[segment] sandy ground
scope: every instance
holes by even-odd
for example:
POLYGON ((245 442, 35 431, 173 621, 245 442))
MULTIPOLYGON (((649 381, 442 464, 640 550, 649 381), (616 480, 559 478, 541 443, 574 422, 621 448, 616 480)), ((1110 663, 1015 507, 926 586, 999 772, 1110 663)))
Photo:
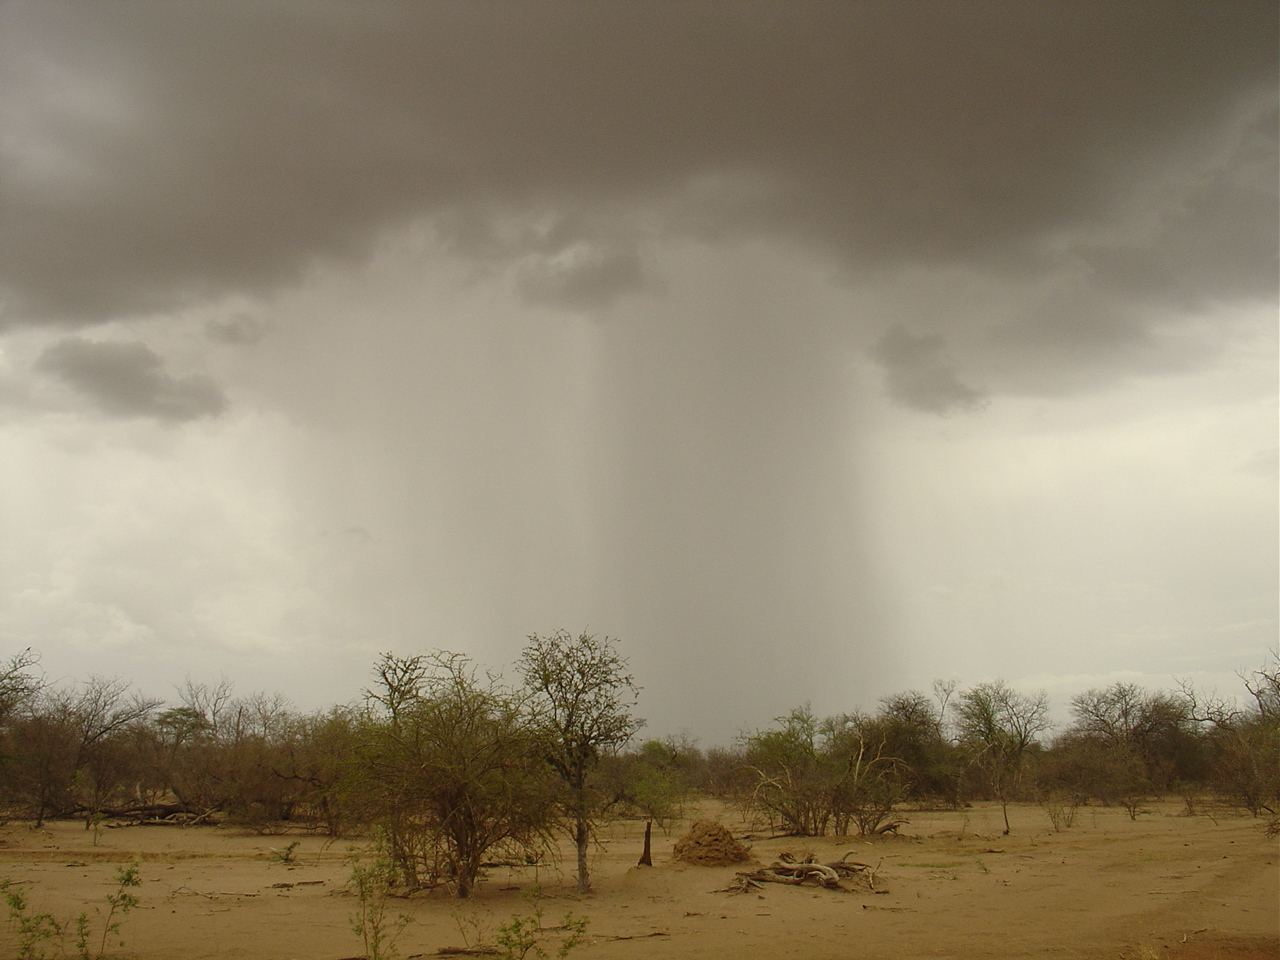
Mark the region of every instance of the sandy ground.
MULTIPOLYGON (((606 826, 594 854, 595 892, 583 898, 574 894, 568 850, 559 868, 490 869, 475 898, 462 904, 436 893, 391 899, 391 910, 414 918, 395 944, 401 957, 436 956, 441 949, 491 943, 499 925, 528 909, 520 891, 538 883, 548 926, 569 910, 589 918, 588 941, 571 955, 575 958, 777 958, 896 960, 915 958, 1082 958, 1214 960, 1280 958, 1280 848, 1263 837, 1259 821, 1227 814, 1184 817, 1181 801, 1156 804, 1135 823, 1121 809, 1080 808, 1075 825, 1056 834, 1039 807, 1016 808, 1012 836, 1002 836, 998 807, 981 805, 959 812, 913 812, 901 838, 750 838, 754 854, 766 864, 783 851, 833 860, 846 853, 876 868, 875 892, 864 883, 847 892, 775 885, 745 895, 721 892, 740 870, 671 864, 669 853, 688 821, 655 836, 653 868, 637 868, 643 825, 627 822, 606 826)), ((247 960, 336 960, 358 956, 362 948, 350 925, 356 899, 346 890, 351 844, 313 835, 261 836, 218 827, 131 827, 102 831, 97 843, 81 824, 56 823, 37 831, 15 822, 0 829, 0 870, 37 910, 68 918, 103 905, 119 865, 140 861, 142 905, 122 922, 124 946, 107 955, 148 960, 243 958, 247 960), (282 863, 279 853, 295 840, 294 864, 282 863)), ((690 811, 717 816, 740 837, 746 830, 731 810, 690 811)), ((0 932, 0 957, 16 955, 13 930, 0 932)))

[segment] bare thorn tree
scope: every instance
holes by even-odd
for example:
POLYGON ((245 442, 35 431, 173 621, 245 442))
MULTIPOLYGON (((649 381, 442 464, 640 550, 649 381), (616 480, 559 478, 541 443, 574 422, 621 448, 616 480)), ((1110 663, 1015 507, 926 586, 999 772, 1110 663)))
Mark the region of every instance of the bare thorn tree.
POLYGON ((973 752, 973 762, 987 773, 992 788, 1001 805, 1006 835, 1010 832, 1008 802, 1017 792, 1024 770, 1027 755, 1040 734, 1049 728, 1047 696, 1042 692, 1029 696, 1012 689, 1002 679, 978 685, 962 694, 956 707, 962 740, 973 752))
POLYGON ((28 647, 27 649, 11 656, 7 662, 0 666, 0 729, 11 715, 34 696, 43 685, 43 680, 34 674, 40 658, 28 647))
POLYGON ((588 782, 602 755, 627 743, 644 724, 629 712, 637 703, 638 690, 624 660, 616 651, 616 641, 607 637, 601 639, 585 633, 575 638, 563 630, 545 638, 532 634, 519 663, 541 738, 544 757, 562 781, 566 790, 563 808, 572 823, 577 855, 577 889, 581 894, 591 891, 587 855, 593 821, 599 806, 588 782))

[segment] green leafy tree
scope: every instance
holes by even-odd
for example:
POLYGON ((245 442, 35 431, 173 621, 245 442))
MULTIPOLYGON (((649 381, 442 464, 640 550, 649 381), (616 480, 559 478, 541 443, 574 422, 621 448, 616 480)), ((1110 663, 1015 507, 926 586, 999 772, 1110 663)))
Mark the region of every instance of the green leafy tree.
POLYGON ((551 960, 553 955, 558 960, 563 960, 578 946, 584 942, 589 921, 584 917, 576 917, 569 911, 555 928, 546 928, 543 923, 544 915, 539 888, 535 885, 531 890, 522 892, 522 897, 531 908, 531 915, 514 915, 504 924, 499 927, 496 942, 504 960, 524 960, 531 957, 541 960, 551 960), (543 943, 549 943, 554 937, 559 941, 554 954, 548 953, 543 943))
POLYGON ((452 884, 458 898, 471 896, 486 854, 496 849, 531 858, 546 844, 555 816, 553 797, 535 737, 515 695, 492 677, 479 678, 465 656, 443 653, 401 660, 386 654, 377 671, 381 684, 371 698, 387 712, 372 719, 367 744, 354 770, 368 811, 386 832, 389 854, 408 885, 444 880, 452 884))
POLYGON ((664 830, 683 815, 684 803, 693 791, 692 780, 694 770, 702 761, 701 752, 689 738, 669 737, 661 741, 650 740, 633 749, 629 749, 603 758, 599 770, 600 786, 607 798, 610 809, 646 818, 656 822, 664 830))
POLYGON ((788 833, 799 836, 818 836, 826 834, 831 815, 831 795, 836 775, 823 757, 821 723, 807 704, 775 719, 773 727, 743 738, 744 762, 755 778, 748 806, 788 833))
POLYGON ((875 719, 878 735, 883 738, 883 753, 900 761, 899 773, 907 793, 915 800, 940 800, 949 806, 958 807, 962 801, 963 761, 956 746, 945 736, 943 714, 950 691, 945 684, 936 684, 939 694, 936 701, 917 691, 910 691, 883 697, 875 719))
POLYGON ((888 732, 885 722, 857 714, 819 719, 806 704, 775 720, 775 727, 744 738, 745 762, 755 779, 748 806, 788 833, 800 836, 823 836, 831 829, 841 835, 848 834, 852 825, 864 836, 894 829, 902 822, 892 817, 893 808, 906 796, 904 763, 887 752, 888 732))

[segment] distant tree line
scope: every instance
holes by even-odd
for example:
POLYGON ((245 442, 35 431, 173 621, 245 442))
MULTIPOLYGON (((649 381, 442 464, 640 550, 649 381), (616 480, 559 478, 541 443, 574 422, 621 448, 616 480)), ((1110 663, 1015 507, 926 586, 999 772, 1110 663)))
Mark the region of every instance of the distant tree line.
POLYGON ((1280 657, 1244 678, 1244 702, 1205 695, 1186 684, 1155 693, 1125 682, 1087 691, 1072 699, 1070 724, 1052 736, 1046 696, 1025 694, 998 680, 960 690, 955 683, 935 683, 932 694, 910 691, 881 698, 876 710, 820 718, 804 705, 729 746, 702 749, 688 737, 638 741, 637 689, 614 640, 564 633, 530 638, 510 685, 455 653, 381 657, 362 700, 321 711, 300 713, 279 695, 236 695, 230 683, 188 680, 171 703, 144 696, 117 678, 48 685, 32 652, 20 652, 0 665, 0 814, 41 823, 50 818, 84 818, 87 828, 105 818, 235 822, 267 832, 291 825, 337 836, 374 835, 406 886, 447 884, 460 897, 471 893, 486 861, 537 863, 562 833, 575 843, 579 889, 588 891, 590 838, 603 818, 630 815, 668 826, 692 798, 715 797, 736 805, 768 830, 806 836, 884 833, 898 828, 912 809, 963 806, 976 800, 997 800, 1006 814, 1010 803, 1040 802, 1057 828, 1083 803, 1122 806, 1135 818, 1149 799, 1181 794, 1190 808, 1209 797, 1275 823, 1280 806, 1280 657))

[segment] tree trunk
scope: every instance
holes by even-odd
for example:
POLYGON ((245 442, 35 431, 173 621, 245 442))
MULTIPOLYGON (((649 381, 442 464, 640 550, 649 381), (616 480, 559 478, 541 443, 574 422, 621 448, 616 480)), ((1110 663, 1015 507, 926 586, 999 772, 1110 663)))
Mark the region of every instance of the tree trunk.
POLYGON ((456 896, 460 899, 469 898, 475 886, 480 870, 480 856, 478 853, 461 859, 458 869, 458 874, 456 878, 456 896))
POLYGON ((652 866, 651 849, 651 821, 647 821, 645 829, 643 853, 637 865, 652 866))
POLYGON ((577 817, 575 828, 575 838, 577 850, 578 871, 577 892, 581 894, 590 893, 590 883, 587 858, 590 830, 584 813, 580 811, 577 817))
POLYGON ((1011 831, 1008 815, 1008 799, 1006 791, 1003 786, 999 793, 999 799, 1001 803, 1004 823, 1004 829, 1003 834, 1007 836, 1011 831))

